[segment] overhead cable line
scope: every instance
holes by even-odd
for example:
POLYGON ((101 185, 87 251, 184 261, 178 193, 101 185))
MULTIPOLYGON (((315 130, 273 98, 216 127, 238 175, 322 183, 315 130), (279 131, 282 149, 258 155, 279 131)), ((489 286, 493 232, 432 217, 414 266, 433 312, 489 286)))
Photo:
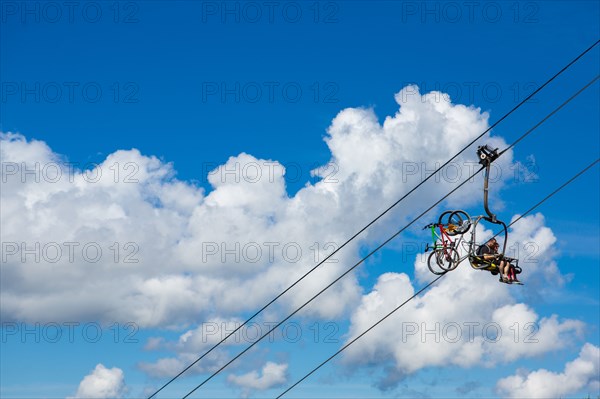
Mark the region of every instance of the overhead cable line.
MULTIPOLYGON (((279 395, 276 399, 283 397, 287 393, 319 369, 338 355, 381 323, 401 308, 407 303, 421 293, 430 287, 448 273, 444 273, 429 283, 408 299, 390 312, 366 330, 343 346, 342 348, 332 355, 279 395)), ((529 209, 518 218, 512 222, 506 227, 510 227, 525 216, 572 182, 577 178, 590 169, 600 161, 600 159, 597 159, 590 164, 570 179, 529 209)))
MULTIPOLYGON (((208 377, 182 398, 187 399, 191 394, 204 385, 232 363, 248 351, 285 322, 296 314, 324 292, 378 251, 436 206, 456 191, 485 168, 482 166, 470 176, 414 219, 398 231, 369 253, 354 265, 343 273, 284 319, 270 329, 264 334, 229 361, 208 377)), ((547 120, 559 110, 574 99, 592 84, 600 78, 600 75, 596 77, 546 116, 538 123, 519 137, 516 141, 506 148, 511 148, 547 120)), ((506 151, 506 149, 499 154, 499 156, 503 155, 506 151)))
POLYGON ((591 45, 540 86, 488 128, 428 176, 380 214, 357 232, 302 276, 266 304, 200 356, 193 362, 172 378, 151 395, 147 399, 151 399, 210 353, 246 325, 294 287, 320 266, 366 230, 426 182, 487 133, 494 128, 559 76, 600 43, 600 39, 591 45))

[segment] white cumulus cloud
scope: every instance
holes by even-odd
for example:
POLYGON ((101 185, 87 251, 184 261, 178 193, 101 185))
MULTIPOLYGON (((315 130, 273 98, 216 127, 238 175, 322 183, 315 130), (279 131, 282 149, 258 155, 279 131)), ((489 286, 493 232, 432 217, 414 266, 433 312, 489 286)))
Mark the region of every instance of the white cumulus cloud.
MULTIPOLYGON (((197 360, 200 355, 219 342, 241 325, 242 321, 238 319, 210 319, 197 327, 182 333, 177 341, 173 342, 157 337, 150 338, 146 346, 147 350, 165 349, 175 353, 176 357, 162 358, 152 363, 141 362, 138 367, 151 376, 160 378, 172 377, 197 360)), ((245 345, 254 341, 249 338, 257 339, 258 334, 249 335, 247 326, 245 326, 194 366, 190 369, 189 373, 199 373, 214 372, 223 364, 229 360, 225 348, 237 345, 245 345)))
POLYGON ((230 374, 226 379, 231 383, 242 388, 246 391, 251 390, 265 390, 282 385, 287 381, 286 373, 288 366, 287 364, 280 364, 272 362, 267 362, 263 367, 260 373, 258 371, 254 371, 241 375, 236 375, 230 374))
MULTIPOLYGON (((400 109, 381 124, 372 109, 351 108, 341 111, 330 124, 326 140, 334 167, 314 170, 322 179, 299 190, 293 197, 287 194, 282 164, 241 153, 209 173, 211 189, 207 192, 193 184, 177 180, 174 166, 134 149, 114 151, 99 166, 72 165, 46 143, 12 133, 1 133, 2 200, 3 262, 0 296, 3 318, 28 322, 98 320, 106 323, 133 322, 142 327, 188 328, 212 317, 229 318, 259 308, 292 283, 386 207, 414 187, 434 169, 488 127, 488 115, 477 108, 453 104, 438 93, 420 94, 413 85, 395 95, 400 109), (245 171, 241 176, 226 172, 245 171)), ((321 267, 277 303, 284 311, 298 307, 358 259, 358 248, 385 235, 446 192, 475 169, 476 159, 473 147, 455 160, 454 177, 459 166, 459 179, 444 175, 421 188, 387 217, 321 267)), ((302 314, 331 319, 343 316, 359 302, 362 290, 353 273, 323 294, 316 304, 307 307, 302 314)), ((481 176, 450 199, 451 203, 471 204, 480 200, 481 176)), ((495 163, 506 172, 513 161, 511 150, 495 163)), ((503 138, 486 136, 485 141, 495 147, 505 146, 503 138)), ((491 198, 510 175, 509 171, 494 186, 491 198)))
MULTIPOLYGON (((434 286, 408 303, 346 350, 342 362, 351 370, 356 370, 357 366, 382 368, 386 364, 387 374, 376 384, 382 389, 388 389, 396 385, 403 377, 428 367, 457 366, 467 368, 475 366, 491 367, 500 363, 509 363, 524 357, 533 357, 565 348, 567 344, 582 337, 584 324, 578 320, 562 319, 555 315, 541 317, 531 308, 518 300, 524 287, 501 284, 489 272, 473 270, 466 260, 455 270, 448 273, 434 286)), ((405 273, 386 273, 380 276, 371 292, 364 295, 360 304, 353 313, 347 342, 362 333, 414 294, 420 285, 432 280, 435 276, 429 272, 425 262, 428 257, 418 255, 415 264, 417 279, 413 282, 405 273)), ((545 226, 543 215, 537 214, 525 217, 515 224, 509 239, 516 250, 533 243, 535 250, 525 255, 521 254, 523 271, 521 277, 526 283, 539 277, 550 276, 549 289, 559 287, 561 277, 553 257, 556 252, 552 246, 556 240, 550 229, 545 226)), ((489 237, 493 233, 480 227, 477 237, 489 237)))
POLYGON ((553 372, 545 369, 541 369, 531 372, 521 371, 514 375, 499 380, 496 387, 499 394, 504 397, 515 398, 557 398, 575 394, 579 392, 595 397, 600 395, 600 348, 587 342, 582 348, 577 358, 566 364, 562 372, 553 372))
POLYGON ((124 380, 124 374, 122 370, 116 367, 109 369, 99 363, 92 372, 83 378, 79 385, 76 395, 73 399, 110 399, 121 398, 126 394, 127 390, 124 380))

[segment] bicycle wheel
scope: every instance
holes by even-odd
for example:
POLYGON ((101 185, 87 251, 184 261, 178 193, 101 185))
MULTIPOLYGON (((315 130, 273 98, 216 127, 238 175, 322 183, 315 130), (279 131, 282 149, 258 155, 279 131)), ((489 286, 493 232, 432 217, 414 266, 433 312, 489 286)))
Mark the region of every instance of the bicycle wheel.
POLYGON ((443 270, 447 271, 451 271, 455 269, 458 265, 458 261, 460 256, 457 250, 453 248, 440 248, 435 251, 437 263, 439 267, 443 270))
POLYGON ((428 260, 428 267, 430 271, 434 274, 439 275, 445 274, 447 271, 445 270, 441 270, 437 259, 437 255, 436 254, 437 250, 435 250, 429 255, 428 260))
POLYGON ((448 210, 450 211, 446 211, 441 214, 438 220, 438 225, 441 224, 445 226, 447 226, 449 222, 450 215, 456 211, 448 210))
POLYGON ((448 235, 452 236, 466 233, 470 228, 471 224, 469 215, 465 212, 461 210, 459 210, 451 213, 448 219, 448 235))

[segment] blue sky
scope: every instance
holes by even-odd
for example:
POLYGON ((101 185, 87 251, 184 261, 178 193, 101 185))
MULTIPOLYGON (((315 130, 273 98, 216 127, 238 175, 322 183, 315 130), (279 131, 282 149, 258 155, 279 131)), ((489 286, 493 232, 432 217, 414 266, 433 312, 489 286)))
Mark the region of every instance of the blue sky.
MULTIPOLYGON (((414 185, 423 175, 411 176, 407 182, 390 179, 397 167, 432 165, 453 155, 459 144, 483 131, 477 123, 492 124, 600 37, 599 3, 591 1, 461 2, 374 1, 312 2, 133 1, 56 3, 2 1, 0 30, 1 132, 19 134, 29 144, 14 148, 3 135, 3 183, 8 164, 53 159, 74 164, 79 173, 101 163, 105 179, 118 161, 121 180, 130 172, 140 178, 169 169, 142 192, 139 204, 117 186, 83 195, 72 184, 47 197, 39 210, 20 195, 44 192, 48 185, 3 184, 2 241, 28 243, 69 240, 119 242, 121 256, 132 249, 124 243, 139 243, 139 262, 130 280, 127 270, 75 262, 69 270, 33 263, 2 259, 2 287, 12 287, 2 299, 1 397, 67 397, 84 394, 83 381, 99 364, 124 374, 123 397, 144 397, 170 378, 153 374, 148 367, 163 358, 179 359, 173 369, 186 362, 186 353, 175 344, 185 333, 218 320, 243 319, 288 285, 264 264, 265 285, 244 286, 242 304, 231 305, 227 297, 252 273, 223 261, 213 269, 194 268, 197 247, 236 234, 252 221, 267 220, 263 231, 248 230, 248 235, 270 232, 307 238, 313 231, 321 254, 327 242, 342 243, 414 185), (448 93, 452 103, 475 108, 462 110, 455 143, 435 135, 439 125, 425 123, 391 148, 367 138, 371 131, 362 124, 371 112, 380 124, 400 111, 394 96, 411 83, 397 98, 412 97, 414 110, 425 121, 440 109, 419 106, 431 90, 448 93), (217 166, 248 159, 286 165, 285 190, 269 181, 261 190, 222 183, 217 166), (310 173, 316 168, 341 180, 334 190, 339 206, 314 196, 327 182, 310 173), (178 278, 218 285, 205 302, 202 288, 189 288, 197 295, 179 296, 178 278), (402 152, 400 159, 368 172, 372 182, 360 178, 378 154, 402 152), (308 210, 305 219, 292 217, 294 203, 308 210), (126 209, 123 223, 111 220, 115 208, 126 209), (258 199, 249 207, 233 205, 239 197, 258 199), (144 203, 155 207, 146 214, 130 211, 144 203), (153 319, 146 315, 164 307, 166 315, 153 319), (151 288, 174 277, 172 288, 151 288), (53 341, 53 323, 57 323, 62 337, 53 341), (64 323, 76 323, 71 341, 64 323), (33 141, 43 141, 49 149, 34 148, 33 141), (116 283, 114 299, 105 289, 116 283), (97 325, 103 337, 90 337, 97 325), (167 184, 183 181, 185 190, 167 184), (172 254, 179 257, 155 266, 172 254), (153 351, 146 348, 161 337, 153 351), (190 297, 197 308, 183 302, 190 297)), ((289 393, 289 397, 435 397, 509 395, 498 380, 543 369, 562 374, 567 363, 586 358, 582 348, 600 345, 599 202, 598 165, 539 208, 544 220, 527 219, 515 237, 536 237, 534 252, 542 247, 539 261, 557 265, 552 273, 536 266, 524 287, 510 287, 510 301, 489 305, 490 313, 507 304, 523 304, 541 319, 558 317, 561 345, 507 360, 490 348, 487 357, 458 367, 449 357, 410 371, 392 345, 372 343, 373 359, 367 350, 332 362, 289 393)), ((431 213, 359 269, 349 285, 337 292, 340 304, 294 318, 304 335, 297 341, 284 338, 261 344, 200 390, 195 397, 269 397, 278 394, 334 352, 359 328, 364 302, 381 294, 381 303, 387 303, 382 275, 406 273, 415 288, 426 284, 404 242, 420 244, 430 238, 419 229, 447 206, 460 207, 475 215, 482 212, 480 180, 457 199, 431 213), (268 362, 287 366, 284 379, 262 389, 230 376, 262 371, 268 362), (323 342, 330 332, 335 342, 323 342)), ((508 220, 527 209, 599 156, 599 90, 598 81, 513 149, 491 197, 501 219, 508 220)), ((599 73, 600 50, 598 46, 493 131, 497 143, 511 143, 599 73)), ((344 270, 453 186, 433 183, 381 223, 364 240, 339 257, 336 272, 344 270)), ((178 378, 160 397, 180 397, 202 381, 205 373, 178 378)), ((597 374, 589 383, 558 394, 568 398, 599 395, 597 374)), ((294 309, 292 298, 259 320, 279 320, 294 309)), ((227 347, 230 357, 244 347, 227 347)), ((463 264, 452 277, 470 271, 463 264)), ((332 280, 338 273, 322 275, 332 280)))

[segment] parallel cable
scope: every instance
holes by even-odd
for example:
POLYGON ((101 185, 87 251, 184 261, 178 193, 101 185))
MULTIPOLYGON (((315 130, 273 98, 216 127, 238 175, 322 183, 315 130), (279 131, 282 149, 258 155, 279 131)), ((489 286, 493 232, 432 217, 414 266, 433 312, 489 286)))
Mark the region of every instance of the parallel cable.
MULTIPOLYGON (((440 199, 405 226, 390 237, 364 257, 354 265, 339 276, 305 303, 272 328, 241 352, 204 380, 196 387, 182 398, 185 399, 213 378, 219 373, 236 360, 248 351, 285 322, 309 304, 315 299, 341 279, 386 245, 428 212, 456 191, 484 169, 483 165, 480 169, 475 172, 447 194, 440 199)), ((594 82, 599 79, 597 77, 565 101, 533 127, 520 136, 520 137, 507 148, 511 148, 552 116, 555 115, 557 110, 560 109, 573 100, 594 82)), ((507 150, 503 150, 498 156, 502 156, 507 150)))
POLYGON ((208 377, 191 391, 182 398, 186 399, 194 392, 205 384, 232 363, 244 354, 288 320, 309 304, 315 299, 353 270, 391 241, 424 215, 465 184, 485 168, 483 166, 468 178, 435 203, 405 226, 390 237, 351 267, 339 276, 293 312, 250 345, 228 362, 208 377))
POLYGON ((523 139, 536 128, 556 113, 565 106, 569 102, 576 97, 582 92, 597 81, 600 77, 600 75, 598 75, 570 97, 567 101, 563 102, 560 106, 556 108, 527 132, 505 149, 504 149, 500 155, 514 147, 515 145, 523 139))
MULTIPOLYGON (((531 212, 547 200, 553 196, 569 184, 593 167, 596 163, 600 162, 600 158, 594 161, 578 173, 555 190, 526 211, 507 226, 507 228, 511 226, 531 212)), ((494 236, 495 238, 499 233, 494 236)))
POLYGON ((478 140, 494 128, 559 76, 600 43, 600 40, 597 40, 539 87, 530 94, 493 124, 437 169, 380 214, 327 256, 321 261, 270 301, 209 349, 188 366, 172 378, 151 395, 147 399, 151 399, 210 353, 220 345, 246 325, 294 287, 320 266, 366 230, 431 178, 438 172, 449 164, 457 157, 478 140))
POLYGON ((401 304, 365 331, 351 341, 345 345, 339 350, 295 383, 278 396, 275 398, 278 399, 284 395, 311 375, 355 342, 389 317, 395 312, 405 305, 410 301, 433 285, 448 273, 446 272, 436 278, 430 282, 401 304))
MULTIPOLYGON (((283 392, 275 399, 279 399, 315 372, 342 352, 359 339, 365 335, 385 320, 411 300, 434 284, 447 274, 444 273, 429 283, 408 299, 362 333, 349 342, 336 352, 283 392)), ((526 215, 535 209, 543 203, 565 187, 591 168, 600 161, 600 159, 597 159, 574 176, 528 210, 506 227, 510 227, 526 215)))

